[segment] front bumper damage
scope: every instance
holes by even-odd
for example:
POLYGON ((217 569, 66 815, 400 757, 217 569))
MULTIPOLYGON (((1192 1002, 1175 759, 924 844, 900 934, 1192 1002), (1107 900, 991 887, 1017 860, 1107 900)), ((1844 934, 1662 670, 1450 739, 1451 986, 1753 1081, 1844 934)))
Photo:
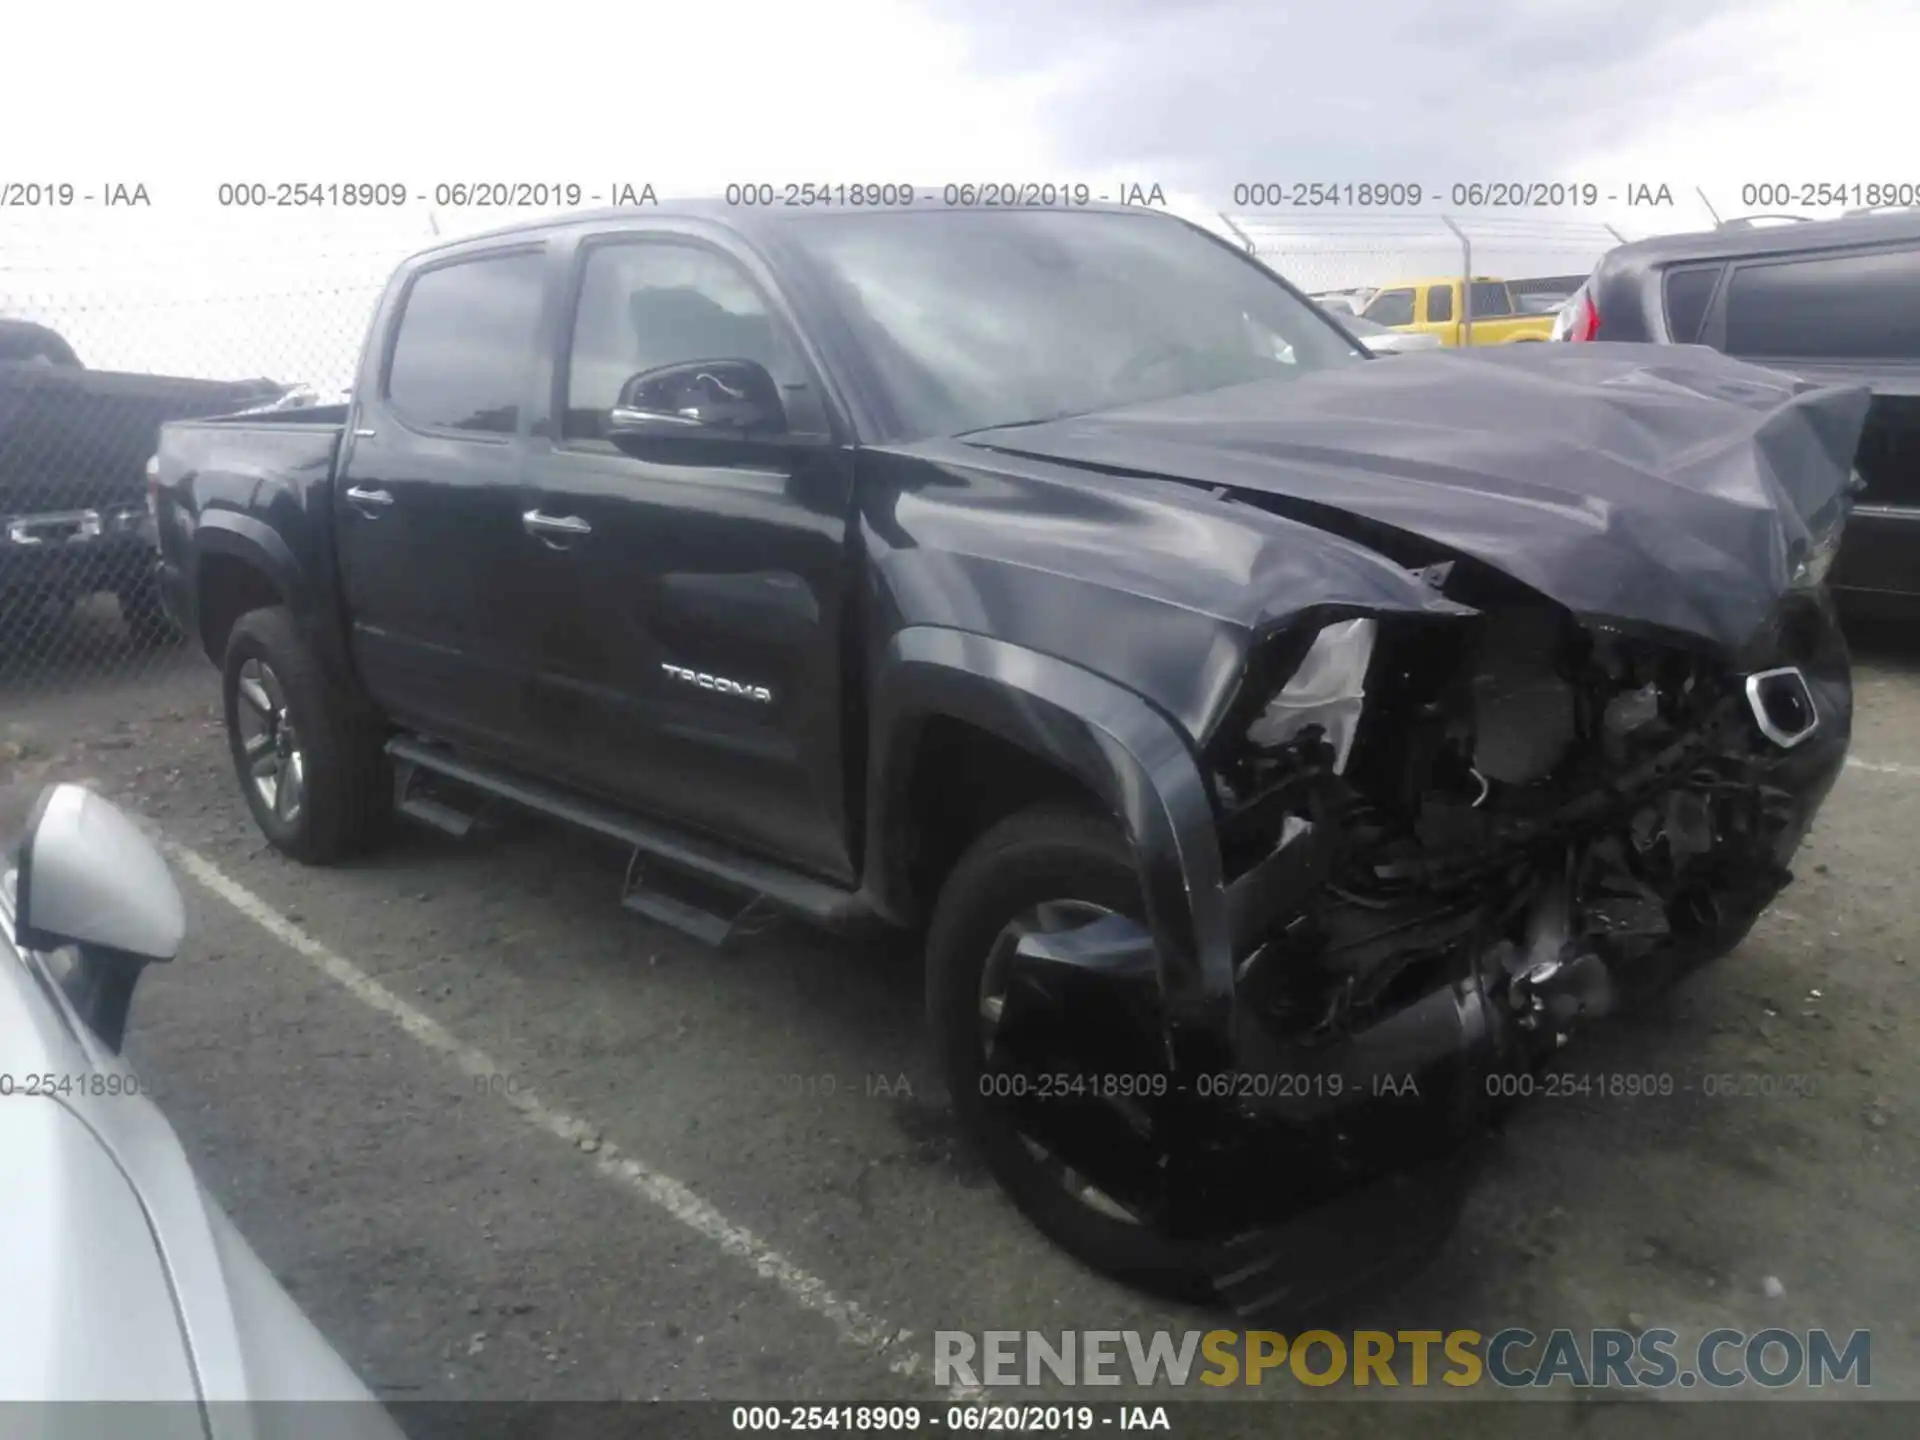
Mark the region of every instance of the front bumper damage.
POLYGON ((1210 1251, 1217 1290, 1244 1313, 1306 1304, 1429 1251, 1455 1218, 1481 1134, 1501 1115, 1504 1077, 1538 1070, 1587 1023, 1731 948, 1790 877, 1789 863, 1844 762, 1852 724, 1848 657, 1825 594, 1796 589, 1740 653, 1578 622, 1555 606, 1478 593, 1454 615, 1312 616, 1276 638, 1204 751, 1216 812, 1230 989, 1223 1005, 1181 989, 1167 959, 1168 937, 1124 921, 1023 947, 1029 982, 1000 1022, 1006 1066, 1112 1078, 1155 1066, 1164 1088, 1092 1104, 1027 1103, 1022 1125, 1131 1216, 1210 1251))

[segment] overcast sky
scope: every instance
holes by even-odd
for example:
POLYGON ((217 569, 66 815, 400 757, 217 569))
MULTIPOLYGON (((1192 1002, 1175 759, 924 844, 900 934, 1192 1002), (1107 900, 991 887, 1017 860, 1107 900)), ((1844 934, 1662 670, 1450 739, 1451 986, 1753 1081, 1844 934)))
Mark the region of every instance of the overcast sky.
POLYGON ((1920 36, 1920 7, 1907 0, 1371 0, 1305 4, 1276 0, 836 0, 721 3, 431 7, 346 0, 321 7, 215 3, 120 7, 105 36, 96 10, 36 3, 10 12, 8 80, 0 101, 7 166, 197 182, 233 175, 458 176, 650 176, 677 187, 765 173, 937 178, 1060 170, 1134 172, 1200 190, 1267 175, 1437 179, 1577 177, 1599 170, 1734 193, 1743 180, 1824 176, 1915 179, 1910 69, 1920 36))
MULTIPOLYGON (((910 180, 1079 179, 1160 183, 1190 210, 1231 209, 1235 183, 1275 181, 1594 181, 1613 194, 1636 182, 1671 187, 1674 208, 1474 216, 1495 262, 1584 269, 1609 241, 1600 220, 1635 235, 1704 225, 1698 185, 1723 214, 1743 212, 1741 186, 1757 181, 1920 182, 1910 67, 1920 48, 1920 5, 1911 0, 1532 0, 1355 0, 1307 5, 1280 0, 862 0, 541 6, 249 5, 221 2, 118 8, 109 24, 87 6, 28 4, 8 14, 8 77, 0 93, 0 180, 144 181, 155 202, 148 212, 0 212, 0 312, 18 313, 20 292, 92 293, 123 305, 128 285, 185 297, 218 288, 285 289, 316 254, 331 256, 328 284, 352 287, 431 234, 421 206, 380 218, 300 212, 241 217, 216 207, 223 180, 403 180, 416 190, 461 180, 633 181, 684 194, 751 179, 910 180)), ((1445 202, 1412 215, 1311 218, 1347 258, 1299 257, 1309 289, 1356 282, 1348 270, 1422 264, 1445 202)), ((451 232, 501 217, 441 213, 451 232)))

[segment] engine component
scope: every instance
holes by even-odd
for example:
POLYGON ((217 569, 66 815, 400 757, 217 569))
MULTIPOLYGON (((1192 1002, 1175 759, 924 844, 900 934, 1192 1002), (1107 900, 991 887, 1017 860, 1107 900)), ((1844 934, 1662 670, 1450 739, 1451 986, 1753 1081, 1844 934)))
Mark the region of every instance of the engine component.
POLYGON ((1557 658, 1562 639, 1555 617, 1540 608, 1491 616, 1477 653, 1472 683, 1475 742, 1472 757, 1474 769, 1489 780, 1514 785, 1528 784, 1549 774, 1571 745, 1575 732, 1575 698, 1571 685, 1558 673, 1557 658))

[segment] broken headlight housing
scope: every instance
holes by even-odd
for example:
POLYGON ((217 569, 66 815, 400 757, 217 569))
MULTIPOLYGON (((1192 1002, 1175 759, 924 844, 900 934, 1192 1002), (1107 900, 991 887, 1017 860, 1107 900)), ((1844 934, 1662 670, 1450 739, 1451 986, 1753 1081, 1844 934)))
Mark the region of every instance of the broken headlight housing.
POLYGON ((1815 589, 1825 583, 1837 556, 1852 507, 1854 494, 1864 485, 1858 473, 1854 472, 1847 487, 1807 520, 1808 538, 1790 559, 1790 580, 1795 589, 1815 589))
POLYGON ((1247 728, 1247 740, 1262 750, 1282 746, 1315 727, 1333 752, 1332 769, 1337 775, 1344 770, 1358 726, 1365 697, 1365 681, 1376 641, 1377 620, 1358 618, 1330 623, 1319 630, 1293 674, 1247 728))
POLYGON ((1264 857, 1296 831, 1310 809, 1309 796, 1324 777, 1343 774, 1363 732, 1363 716, 1370 707, 1368 680, 1382 644, 1381 623, 1370 616, 1306 617, 1257 646, 1237 693, 1208 743, 1215 800, 1219 813, 1224 867, 1230 880, 1264 857))

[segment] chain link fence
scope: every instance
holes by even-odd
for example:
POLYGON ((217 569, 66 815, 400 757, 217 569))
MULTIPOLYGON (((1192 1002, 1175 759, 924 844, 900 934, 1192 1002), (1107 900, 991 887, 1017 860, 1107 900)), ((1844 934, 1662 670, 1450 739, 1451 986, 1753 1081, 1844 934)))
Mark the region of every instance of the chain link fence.
MULTIPOLYGON (((162 422, 276 403, 331 403, 346 394, 371 312, 395 263, 433 238, 418 219, 329 239, 250 226, 239 216, 161 236, 147 230, 93 228, 64 235, 38 224, 0 231, 0 664, 0 707, 9 691, 78 685, 95 676, 131 680, 192 656, 159 607, 152 580, 153 545, 145 491, 145 468, 162 422)), ((1245 243, 1307 292, 1367 291, 1398 280, 1460 274, 1560 283, 1587 273, 1603 252, 1626 237, 1606 225, 1574 222, 1345 213, 1302 220, 1236 214, 1217 217, 1245 243)))
POLYGON ((158 244, 149 237, 88 250, 18 226, 0 235, 0 707, 8 691, 78 684, 95 677, 134 678, 192 655, 159 604, 145 474, 162 423, 278 404, 326 403, 348 386, 366 324, 392 266, 430 237, 413 233, 384 243, 314 255, 309 247, 218 245, 196 236, 158 244))
POLYGON ((1362 303, 1375 290, 1410 281, 1440 278, 1491 278, 1507 280, 1522 303, 1546 307, 1550 297, 1564 297, 1584 279, 1605 252, 1631 237, 1609 224, 1589 221, 1471 215, 1342 215, 1277 218, 1270 213, 1224 213, 1218 218, 1243 244, 1307 293, 1362 303))

